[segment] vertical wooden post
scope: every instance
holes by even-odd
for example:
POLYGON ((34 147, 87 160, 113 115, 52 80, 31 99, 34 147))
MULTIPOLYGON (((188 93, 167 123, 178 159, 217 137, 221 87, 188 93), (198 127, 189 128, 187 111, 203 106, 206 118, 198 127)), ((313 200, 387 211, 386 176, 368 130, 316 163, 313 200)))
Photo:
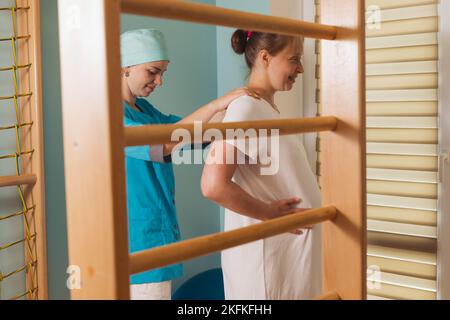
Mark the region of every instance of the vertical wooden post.
POLYGON ((18 7, 29 7, 29 10, 17 10, 17 19, 18 35, 24 36, 31 35, 30 39, 17 41, 18 53, 18 65, 32 65, 28 68, 22 68, 17 70, 20 87, 20 93, 32 93, 31 97, 24 97, 20 99, 20 113, 21 123, 33 123, 33 126, 25 126, 20 129, 22 152, 34 151, 32 154, 26 154, 21 157, 22 174, 34 174, 37 179, 36 185, 24 187, 25 202, 28 208, 35 208, 25 214, 28 222, 30 235, 36 234, 35 240, 30 240, 31 249, 25 243, 25 258, 27 263, 32 263, 35 259, 38 263, 27 270, 27 290, 38 289, 34 296, 41 300, 48 299, 46 234, 45 201, 44 146, 43 128, 41 66, 40 21, 40 0, 17 0, 18 7))
POLYGON ((123 113, 120 77, 120 0, 58 0, 59 10, 64 138, 69 254, 70 265, 81 268, 81 289, 72 288, 71 293, 72 299, 129 299, 129 274, 124 156, 123 113))
POLYGON ((439 154, 440 169, 439 174, 440 180, 440 190, 438 222, 438 252, 437 271, 438 275, 437 279, 438 283, 438 300, 450 300, 450 252, 449 248, 450 244, 450 235, 448 231, 450 227, 450 167, 449 163, 450 159, 446 158, 450 149, 450 111, 448 107, 450 104, 450 92, 446 89, 450 87, 450 58, 448 54, 450 51, 450 1, 441 1, 439 5, 440 19, 439 46, 439 89, 439 109, 440 125, 439 142, 440 146, 439 154))
POLYGON ((323 134, 322 181, 324 206, 334 205, 339 211, 336 221, 324 223, 324 292, 336 291, 342 299, 366 299, 366 205, 365 138, 365 47, 364 37, 365 23, 364 0, 321 0, 321 23, 338 26, 337 41, 322 41, 321 71, 322 83, 321 87, 323 114, 336 116, 339 120, 338 127, 335 132, 323 134))

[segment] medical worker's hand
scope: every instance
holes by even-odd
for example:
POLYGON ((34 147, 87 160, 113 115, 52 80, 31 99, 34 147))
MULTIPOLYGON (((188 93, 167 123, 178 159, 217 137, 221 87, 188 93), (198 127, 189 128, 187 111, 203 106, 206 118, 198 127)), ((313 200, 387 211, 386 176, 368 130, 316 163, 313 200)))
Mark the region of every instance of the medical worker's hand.
POLYGON ((259 100, 260 96, 254 91, 253 91, 246 87, 242 87, 244 88, 239 88, 231 91, 227 93, 221 97, 217 99, 212 102, 213 106, 216 108, 216 112, 221 112, 227 109, 230 103, 240 97, 244 95, 247 95, 255 98, 259 100))
MULTIPOLYGON (((274 218, 285 216, 285 215, 297 213, 310 210, 305 208, 297 208, 297 206, 303 201, 299 198, 292 198, 290 199, 284 199, 276 201, 270 204, 269 209, 271 213, 271 217, 274 218)), ((295 230, 290 232, 297 235, 304 234, 300 228, 295 230)), ((307 226, 303 229, 312 229, 313 226, 307 226)))

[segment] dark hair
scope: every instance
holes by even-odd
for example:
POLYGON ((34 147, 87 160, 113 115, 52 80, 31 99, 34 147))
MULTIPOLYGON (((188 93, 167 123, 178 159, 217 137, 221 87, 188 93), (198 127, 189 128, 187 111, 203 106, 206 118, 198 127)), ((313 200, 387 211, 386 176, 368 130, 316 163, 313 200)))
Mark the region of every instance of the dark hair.
POLYGON ((231 39, 231 44, 234 51, 239 55, 244 54, 246 62, 249 68, 252 69, 258 54, 262 50, 267 50, 270 55, 275 56, 290 44, 296 37, 262 32, 252 32, 248 38, 249 32, 239 29, 234 32, 231 39))

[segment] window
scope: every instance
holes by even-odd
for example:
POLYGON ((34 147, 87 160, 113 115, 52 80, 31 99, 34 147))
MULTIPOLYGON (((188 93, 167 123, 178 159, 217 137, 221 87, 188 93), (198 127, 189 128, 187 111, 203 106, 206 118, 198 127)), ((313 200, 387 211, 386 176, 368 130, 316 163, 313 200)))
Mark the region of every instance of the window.
MULTIPOLYGON (((438 52, 438 4, 436 0, 366 0, 366 77, 367 93, 366 97, 367 125, 367 166, 368 270, 368 299, 437 299, 437 240, 438 194, 438 52)), ((317 69, 318 85, 317 101, 320 114, 320 65, 317 69)), ((317 170, 320 182, 320 136, 317 143, 319 155, 317 170)), ((316 0, 317 20, 320 19, 320 0, 316 0)), ((320 55, 320 42, 316 42, 316 53, 320 55)))

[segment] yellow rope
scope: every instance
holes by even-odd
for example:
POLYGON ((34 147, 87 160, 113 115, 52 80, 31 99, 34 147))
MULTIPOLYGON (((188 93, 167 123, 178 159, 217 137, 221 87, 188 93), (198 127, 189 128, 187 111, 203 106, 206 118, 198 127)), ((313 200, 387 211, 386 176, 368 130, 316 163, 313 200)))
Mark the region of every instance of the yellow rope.
POLYGON ((26 64, 28 65, 15 65, 8 67, 2 67, 1 66, 0 71, 7 71, 21 69, 27 68, 31 67, 31 64, 26 64))
POLYGON ((1 275, 0 273, 0 281, 2 281, 14 275, 26 270, 29 270, 34 267, 37 263, 37 261, 33 261, 33 262, 26 265, 22 267, 21 268, 11 272, 5 275, 1 275))
POLYGON ((32 37, 30 36, 32 35, 26 35, 24 36, 17 36, 4 38, 0 38, 0 42, 11 41, 23 40, 27 40, 32 37))
POLYGON ((0 97, 0 100, 13 100, 11 99, 17 100, 17 98, 23 97, 30 96, 33 94, 31 93, 27 93, 25 94, 19 94, 11 96, 0 97))
MULTIPOLYGON (((5 130, 15 129, 16 125, 12 125, 10 126, 4 127, 0 127, 0 131, 5 130)), ((21 128, 25 126, 32 126, 33 124, 33 122, 28 122, 30 123, 24 123, 19 125, 20 129, 21 128)))
POLYGON ((17 152, 16 157, 15 155, 16 161, 16 169, 17 175, 20 175, 19 166, 18 160, 20 155, 22 154, 21 150, 21 146, 19 136, 19 126, 17 125, 15 125, 16 138, 17 152))
MULTIPOLYGON (((18 103, 18 99, 17 97, 19 93, 19 88, 18 84, 17 71, 18 70, 14 69, 12 71, 14 83, 14 88, 15 92, 14 99, 14 103, 16 114, 16 118, 17 122, 15 123, 21 123, 20 119, 20 115, 18 103)), ((11 41, 12 48, 13 54, 13 65, 18 65, 17 52, 16 44, 15 41, 11 41)), ((12 17, 13 33, 15 37, 17 33, 16 12, 14 8, 12 11, 12 17)), ((16 127, 16 132, 17 130, 17 125, 16 127)), ((18 135, 17 138, 18 140, 18 135)))
POLYGON ((12 158, 15 158, 16 156, 20 156, 19 157, 23 155, 32 154, 34 153, 34 150, 30 150, 32 151, 25 151, 20 154, 21 155, 16 154, 12 154, 0 156, 0 160, 12 158))
MULTIPOLYGON (((16 166, 16 175, 21 176, 21 166, 19 160, 24 155, 32 155, 35 150, 27 151, 22 151, 20 136, 20 129, 26 126, 32 126, 34 122, 22 123, 21 118, 21 112, 19 102, 19 98, 31 96, 32 92, 26 93, 20 93, 19 82, 17 70, 32 67, 31 63, 27 64, 19 64, 16 41, 21 40, 27 40, 31 38, 31 35, 25 35, 19 36, 17 33, 17 11, 31 8, 29 7, 18 7, 17 0, 14 0, 14 7, 2 8, 1 6, 0 11, 11 11, 12 32, 12 36, 8 38, 0 38, 0 41, 11 41, 13 62, 11 66, 0 68, 0 71, 12 71, 14 90, 14 95, 10 96, 0 97, 0 100, 13 100, 13 104, 16 116, 16 124, 4 127, 0 127, 0 131, 14 129, 17 152, 14 154, 0 156, 0 160, 5 159, 14 158, 16 166)), ((37 262, 34 256, 33 247, 34 249, 33 241, 35 241, 37 234, 31 234, 31 228, 27 213, 34 210, 36 206, 28 206, 21 186, 17 186, 17 191, 21 201, 22 206, 22 210, 4 217, 0 217, 0 222, 15 217, 22 216, 23 220, 25 236, 23 240, 16 241, 6 245, 0 246, 0 251, 5 250, 14 246, 24 243, 26 252, 25 256, 26 266, 5 275, 0 270, 0 285, 7 278, 22 271, 26 271, 27 278, 28 276, 30 289, 23 294, 11 299, 16 300, 26 296, 30 299, 37 297, 36 293, 38 289, 37 286, 35 269, 37 262)))
POLYGON ((37 293, 38 289, 39 288, 35 287, 34 288, 29 290, 23 294, 16 296, 10 299, 11 300, 17 300, 27 295, 30 296, 31 294, 31 296, 36 293, 37 293))
POLYGON ((26 6, 28 7, 0 7, 0 11, 12 11, 13 9, 17 11, 18 10, 26 10, 30 9, 30 6, 26 6))
POLYGON ((21 240, 16 241, 12 243, 1 246, 0 247, 0 251, 2 251, 10 248, 15 246, 26 242, 27 241, 33 240, 36 236, 36 234, 31 235, 33 236, 27 237, 21 240))
POLYGON ((22 211, 18 212, 2 217, 0 217, 0 221, 6 220, 17 216, 20 216, 29 212, 33 211, 36 207, 37 206, 33 206, 29 208, 28 211, 22 211))

